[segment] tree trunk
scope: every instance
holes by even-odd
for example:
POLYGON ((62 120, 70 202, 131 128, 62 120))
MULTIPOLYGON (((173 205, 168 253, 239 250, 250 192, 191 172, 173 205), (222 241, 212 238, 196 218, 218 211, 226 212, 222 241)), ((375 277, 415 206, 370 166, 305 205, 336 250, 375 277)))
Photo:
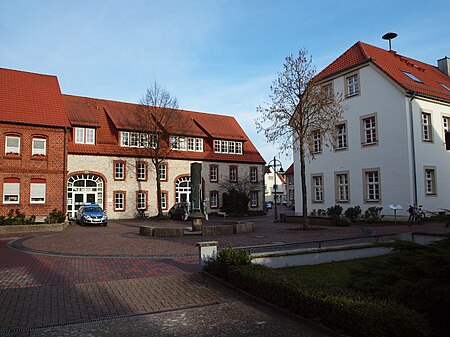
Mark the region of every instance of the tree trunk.
POLYGON ((155 165, 156 172, 156 176, 157 194, 157 206, 158 212, 157 216, 160 217, 163 215, 161 203, 161 183, 159 165, 159 161, 156 161, 154 167, 155 165))
POLYGON ((302 198, 302 208, 303 224, 303 228, 304 230, 309 228, 309 223, 307 207, 307 198, 306 183, 305 162, 305 153, 303 145, 301 145, 300 148, 300 154, 301 176, 302 198))

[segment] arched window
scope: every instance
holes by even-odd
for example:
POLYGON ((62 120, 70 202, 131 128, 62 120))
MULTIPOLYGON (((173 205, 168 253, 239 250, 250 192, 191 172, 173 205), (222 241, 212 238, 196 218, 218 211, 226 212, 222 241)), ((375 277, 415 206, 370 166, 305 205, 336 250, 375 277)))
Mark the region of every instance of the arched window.
POLYGON ((103 179, 99 176, 94 174, 77 174, 72 176, 68 178, 67 199, 67 207, 69 217, 75 217, 76 212, 80 206, 81 206, 85 203, 98 203, 104 209, 103 201, 103 197, 104 185, 103 179))

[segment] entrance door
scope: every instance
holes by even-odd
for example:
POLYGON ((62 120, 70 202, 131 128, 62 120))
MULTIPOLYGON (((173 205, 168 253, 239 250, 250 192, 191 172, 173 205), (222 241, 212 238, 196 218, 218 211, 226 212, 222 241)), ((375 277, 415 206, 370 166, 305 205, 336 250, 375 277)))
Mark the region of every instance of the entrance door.
POLYGON ((83 204, 88 203, 97 203, 96 198, 96 194, 92 193, 88 193, 84 192, 86 193, 75 193, 75 202, 74 207, 75 213, 83 204))
POLYGON ((190 180, 190 176, 186 176, 179 178, 176 182, 176 202, 184 202, 189 203, 190 201, 191 186, 190 185, 191 181, 190 180))

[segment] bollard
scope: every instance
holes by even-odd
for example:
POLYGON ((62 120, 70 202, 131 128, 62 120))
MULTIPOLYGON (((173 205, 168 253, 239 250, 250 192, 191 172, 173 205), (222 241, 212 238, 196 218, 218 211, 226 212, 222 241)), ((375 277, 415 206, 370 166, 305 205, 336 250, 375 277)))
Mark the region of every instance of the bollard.
POLYGON ((199 249, 199 261, 200 269, 203 271, 208 261, 215 258, 217 254, 217 251, 218 241, 210 241, 206 242, 197 242, 196 245, 199 249))

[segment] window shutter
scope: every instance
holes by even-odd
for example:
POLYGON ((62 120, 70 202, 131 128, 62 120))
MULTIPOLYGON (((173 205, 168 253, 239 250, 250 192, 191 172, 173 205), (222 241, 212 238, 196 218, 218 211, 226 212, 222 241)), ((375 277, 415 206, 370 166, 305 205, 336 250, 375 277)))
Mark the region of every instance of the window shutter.
POLYGON ((31 183, 30 186, 30 198, 31 202, 42 203, 46 202, 45 201, 46 188, 46 184, 44 183, 31 183))
POLYGON ((3 186, 3 194, 6 195, 19 195, 20 189, 20 183, 4 183, 3 186))

